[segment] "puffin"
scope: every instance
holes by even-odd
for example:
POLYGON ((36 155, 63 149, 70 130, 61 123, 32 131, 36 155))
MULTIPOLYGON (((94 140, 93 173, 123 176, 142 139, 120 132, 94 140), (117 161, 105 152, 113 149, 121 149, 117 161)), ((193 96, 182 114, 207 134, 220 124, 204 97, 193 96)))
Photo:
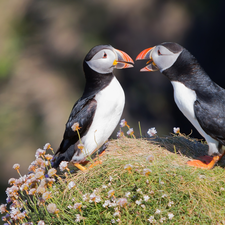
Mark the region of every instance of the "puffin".
POLYGON ((84 91, 80 99, 75 104, 72 109, 71 113, 66 124, 62 142, 61 143, 53 158, 52 167, 57 168, 62 161, 72 162, 77 168, 83 171, 87 168, 81 165, 81 164, 85 162, 88 156, 92 155, 96 151, 106 142, 116 127, 121 117, 125 103, 125 95, 123 89, 113 73, 113 69, 121 69, 133 67, 134 62, 128 54, 120 50, 114 48, 110 45, 97 45, 90 50, 84 59, 83 64, 83 69, 86 80, 84 91))
POLYGON ((214 82, 211 79, 200 65, 194 56, 186 49, 177 43, 171 42, 166 42, 146 49, 139 53, 135 60, 148 60, 146 66, 139 71, 159 71, 169 79, 173 87, 175 102, 179 109, 205 139, 208 145, 208 155, 199 157, 199 159, 187 161, 188 165, 206 169, 212 169, 220 159, 224 156, 225 152, 225 89, 224 89, 214 82))

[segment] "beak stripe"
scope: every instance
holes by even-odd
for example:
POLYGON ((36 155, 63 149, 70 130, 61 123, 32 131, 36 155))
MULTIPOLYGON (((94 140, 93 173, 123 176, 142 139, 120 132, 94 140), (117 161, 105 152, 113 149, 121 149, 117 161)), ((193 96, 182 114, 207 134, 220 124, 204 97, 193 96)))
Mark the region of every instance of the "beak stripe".
POLYGON ((148 55, 154 47, 153 47, 146 49, 139 53, 140 54, 136 57, 136 61, 137 60, 147 59, 148 55))
POLYGON ((121 55, 125 62, 133 63, 134 65, 134 62, 130 56, 126 53, 120 50, 116 49, 116 51, 120 52, 121 55))

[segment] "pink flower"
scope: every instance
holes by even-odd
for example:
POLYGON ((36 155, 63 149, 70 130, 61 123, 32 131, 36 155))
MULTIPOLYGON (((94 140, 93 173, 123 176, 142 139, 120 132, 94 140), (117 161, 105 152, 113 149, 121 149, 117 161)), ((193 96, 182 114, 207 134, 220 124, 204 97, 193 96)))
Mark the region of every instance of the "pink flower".
POLYGON ((174 126, 173 131, 175 134, 179 134, 180 132, 180 128, 179 127, 175 127, 174 126))
POLYGON ((132 136, 134 133, 133 128, 130 128, 127 132, 128 135, 132 136))
POLYGON ((67 169, 68 163, 67 161, 62 161, 59 166, 61 172, 62 171, 63 171, 67 169))
POLYGON ((125 207, 127 205, 127 201, 128 202, 126 198, 119 198, 117 202, 117 204, 121 206, 121 207, 125 207))
POLYGON ((18 170, 20 169, 20 164, 14 164, 13 167, 13 169, 18 170))
POLYGON ((155 128, 156 127, 154 127, 150 128, 147 132, 147 134, 151 137, 153 137, 157 132, 155 128))
POLYGON ((50 203, 47 207, 47 211, 50 213, 55 213, 57 211, 57 207, 56 204, 52 203, 50 203))
POLYGON ((120 127, 125 127, 127 124, 126 120, 124 119, 122 119, 120 123, 120 127))

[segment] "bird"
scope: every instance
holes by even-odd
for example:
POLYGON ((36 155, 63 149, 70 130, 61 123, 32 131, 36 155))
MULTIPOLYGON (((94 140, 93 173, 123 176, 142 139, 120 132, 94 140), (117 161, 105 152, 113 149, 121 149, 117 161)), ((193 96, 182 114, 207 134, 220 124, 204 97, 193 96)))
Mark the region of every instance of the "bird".
POLYGON ((60 146, 54 155, 52 164, 53 168, 57 168, 62 161, 71 162, 79 169, 83 171, 88 169, 81 165, 87 158, 89 156, 100 148, 108 139, 116 127, 121 117, 125 103, 125 95, 123 89, 113 73, 113 69, 121 69, 133 67, 134 62, 128 54, 120 50, 114 48, 110 45, 97 45, 89 51, 83 61, 83 69, 86 81, 83 93, 79 100, 74 105, 65 127, 65 131, 60 146))
POLYGON ((135 60, 140 60, 147 59, 147 65, 139 71, 159 71, 169 79, 173 87, 175 102, 179 109, 205 139, 208 145, 208 155, 202 156, 195 160, 191 160, 187 162, 188 165, 206 169, 212 169, 220 159, 224 156, 225 152, 225 90, 213 81, 212 80, 200 65, 195 57, 186 49, 177 43, 171 42, 165 42, 150 48, 148 48, 139 53, 135 60))

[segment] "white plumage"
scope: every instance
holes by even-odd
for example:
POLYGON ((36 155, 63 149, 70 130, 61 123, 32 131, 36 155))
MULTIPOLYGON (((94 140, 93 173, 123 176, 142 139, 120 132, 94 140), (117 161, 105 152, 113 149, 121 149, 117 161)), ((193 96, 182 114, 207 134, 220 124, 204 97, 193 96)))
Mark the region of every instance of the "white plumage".
POLYGON ((123 110, 125 102, 125 97, 124 92, 118 80, 114 77, 109 85, 97 94, 94 99, 97 101, 97 108, 91 125, 87 134, 81 138, 82 143, 84 144, 84 148, 83 153, 78 156, 74 155, 72 159, 73 163, 79 161, 87 156, 91 154, 104 144, 112 133, 117 125, 121 117, 123 110))
POLYGON ((196 118, 194 111, 194 103, 196 100, 196 92, 188 88, 183 84, 177 81, 171 81, 174 91, 174 99, 177 105, 180 110, 193 125, 198 131, 206 140, 209 146, 208 154, 213 156, 213 153, 218 153, 218 144, 219 142, 207 134, 205 132, 200 125, 196 118))

